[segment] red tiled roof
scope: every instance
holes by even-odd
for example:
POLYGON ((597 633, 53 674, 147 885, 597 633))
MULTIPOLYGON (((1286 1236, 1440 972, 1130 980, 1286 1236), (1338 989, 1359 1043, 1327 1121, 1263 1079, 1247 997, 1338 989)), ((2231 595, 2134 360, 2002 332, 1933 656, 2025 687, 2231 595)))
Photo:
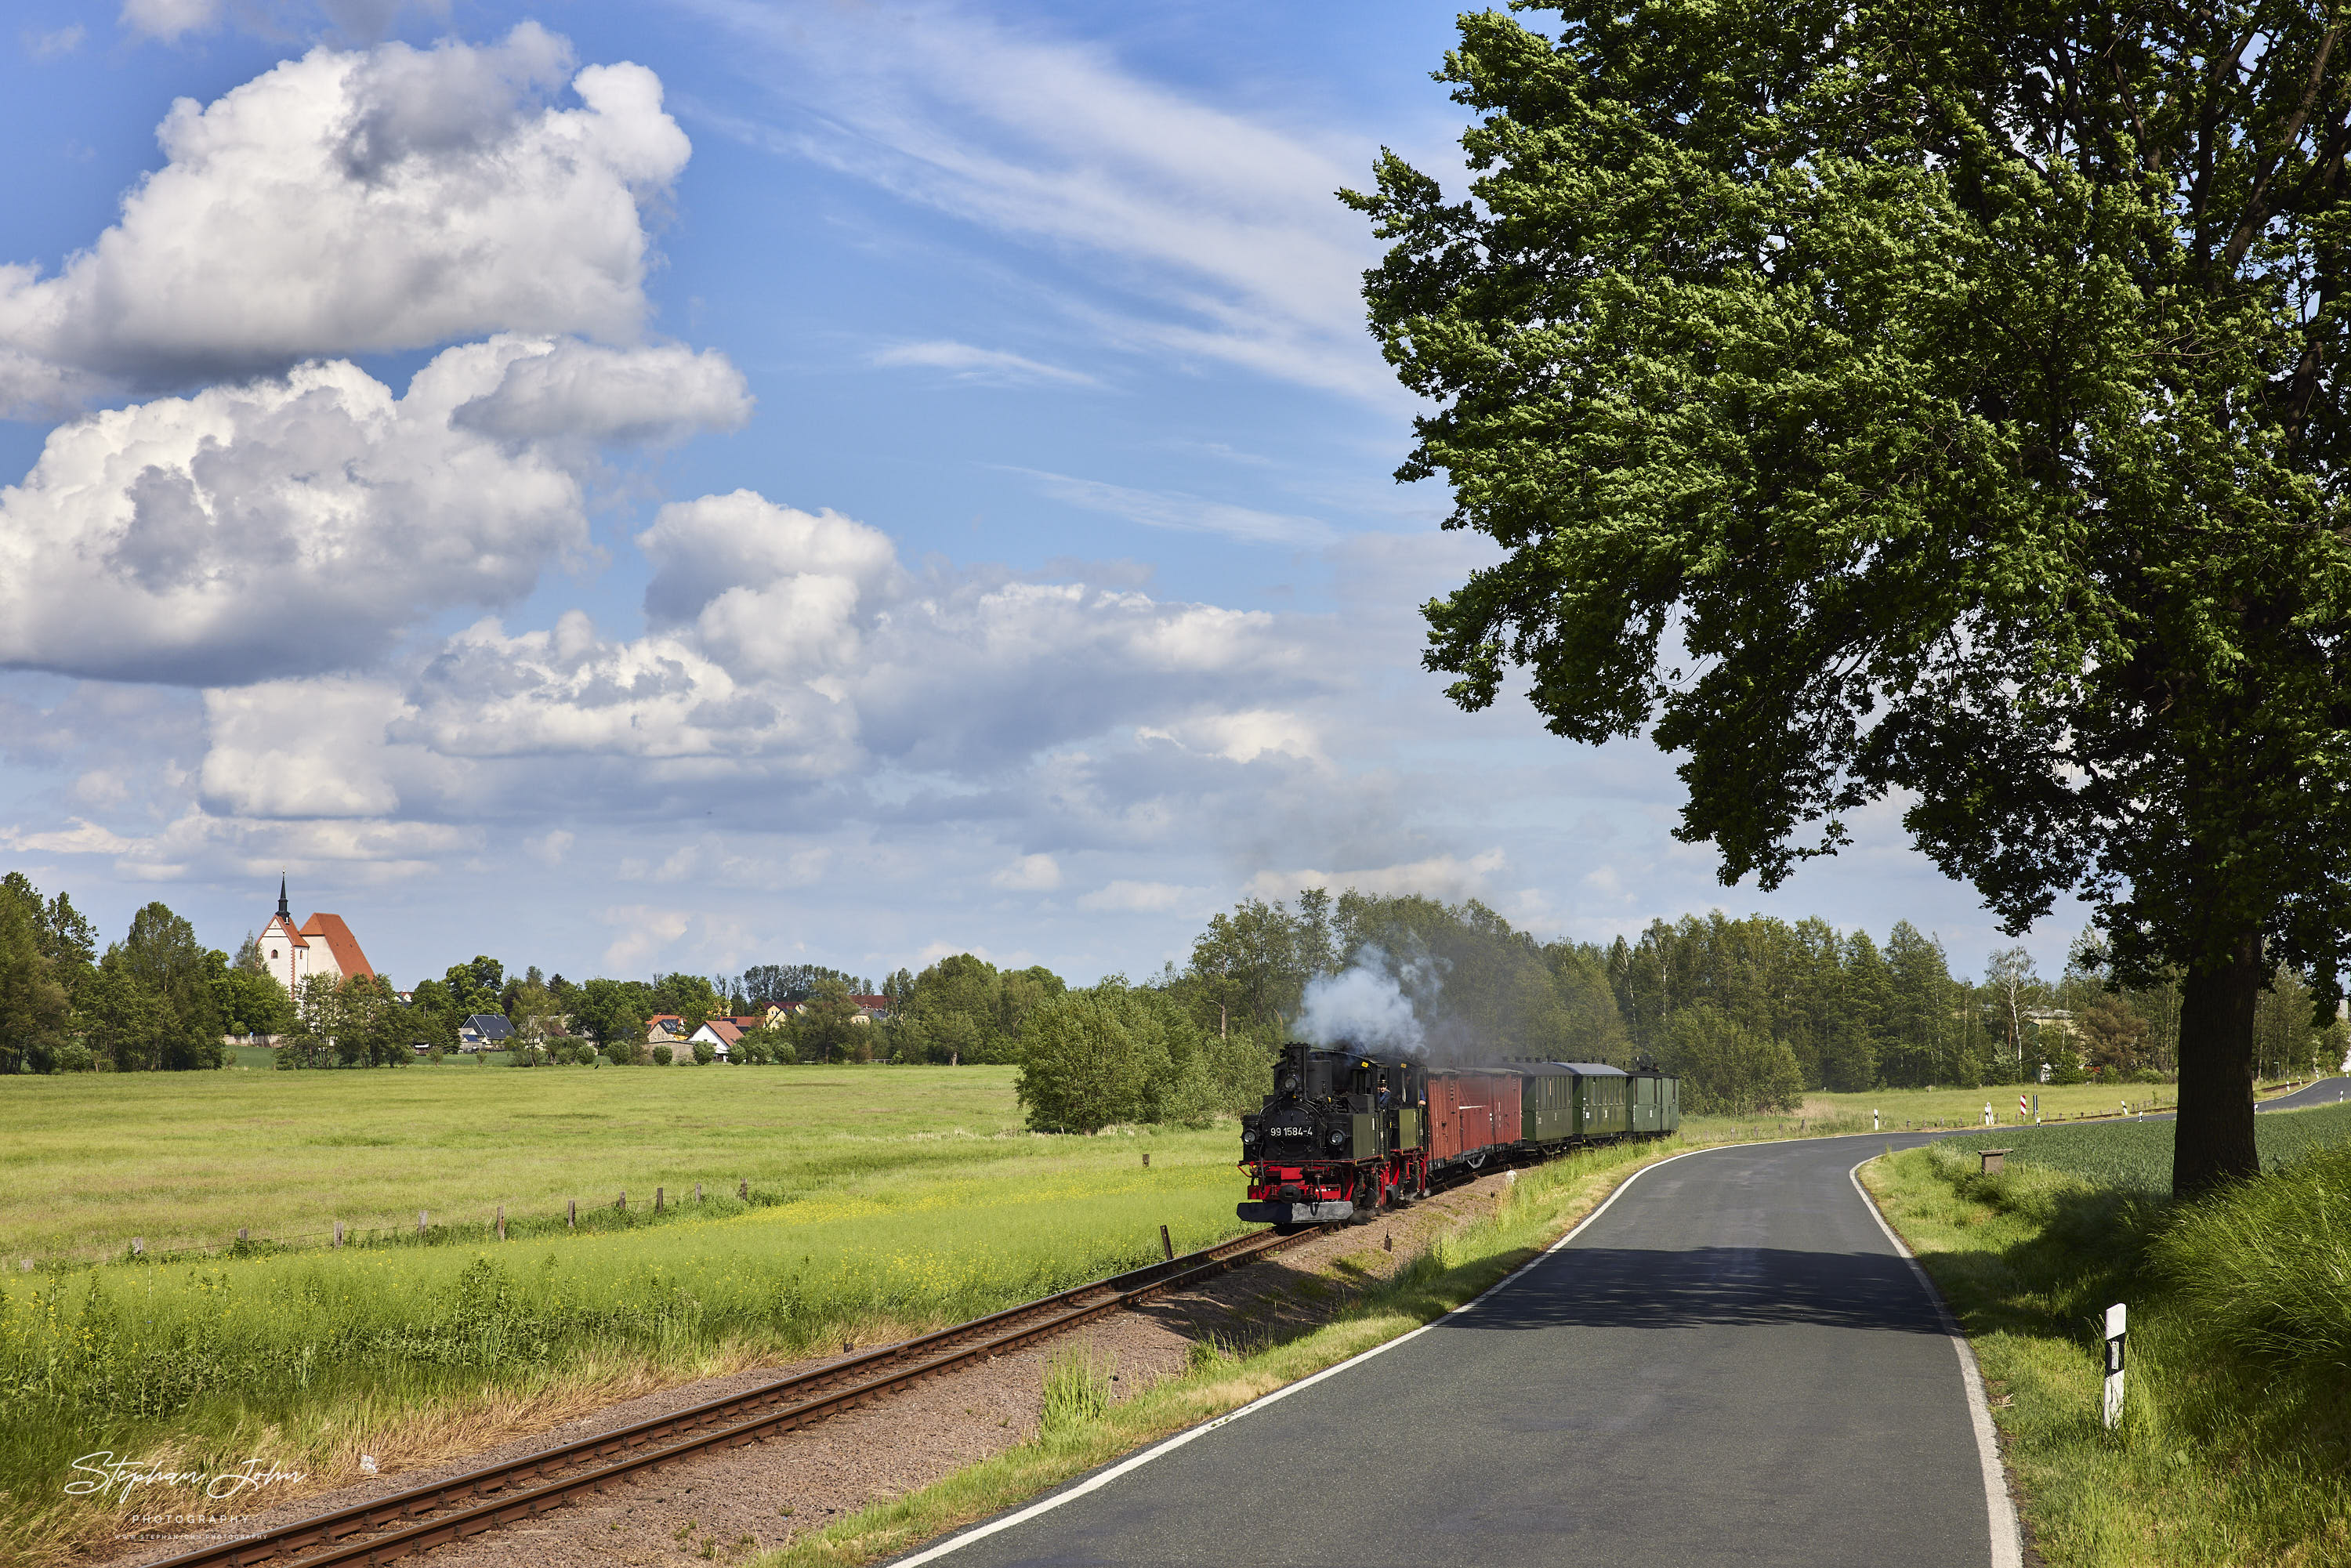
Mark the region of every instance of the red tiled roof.
POLYGON ((319 937, 325 941, 341 974, 346 977, 361 975, 374 977, 375 973, 340 915, 328 913, 314 913, 299 934, 305 937, 319 937))
POLYGON ((282 920, 273 915, 269 926, 265 928, 266 932, 281 928, 290 946, 297 947, 307 947, 308 944, 304 937, 293 925, 290 920, 282 920))
POLYGON ((883 996, 869 996, 851 995, 848 999, 861 1008, 872 1010, 888 1011, 892 1006, 892 999, 883 996))
POLYGON ((710 1019, 705 1026, 730 1047, 740 1040, 744 1030, 736 1021, 725 1019, 710 1019))

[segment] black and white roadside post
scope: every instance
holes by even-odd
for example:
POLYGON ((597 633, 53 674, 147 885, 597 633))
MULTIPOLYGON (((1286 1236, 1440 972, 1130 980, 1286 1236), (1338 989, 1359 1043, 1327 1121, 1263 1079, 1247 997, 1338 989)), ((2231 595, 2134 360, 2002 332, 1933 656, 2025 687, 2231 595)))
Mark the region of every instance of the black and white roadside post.
POLYGON ((2107 1308, 2105 1316, 2105 1367, 2103 1409, 2104 1426, 2110 1430, 2118 1424, 2124 1406, 2126 1344, 2126 1306, 2118 1303, 2107 1308))

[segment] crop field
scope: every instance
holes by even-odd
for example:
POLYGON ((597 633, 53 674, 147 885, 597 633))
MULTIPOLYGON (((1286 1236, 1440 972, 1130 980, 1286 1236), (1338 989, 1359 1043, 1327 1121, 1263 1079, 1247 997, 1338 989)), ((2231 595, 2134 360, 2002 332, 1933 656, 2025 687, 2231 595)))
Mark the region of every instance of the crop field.
MULTIPOLYGON (((2008 1163, 2040 1166, 2074 1176, 2105 1187, 2163 1195, 2171 1189, 2174 1124, 2168 1120, 2077 1126, 2020 1127, 1988 1132, 1949 1141, 1954 1148, 2004 1147, 2011 1150, 2008 1163)), ((2256 1143, 2263 1171, 2271 1171, 2314 1150, 2351 1140, 2351 1104, 2261 1114, 2255 1118, 2256 1143)))
POLYGON ((502 1203, 514 1221, 558 1218, 570 1197, 585 1211, 611 1206, 624 1190, 632 1210, 649 1208, 657 1186, 674 1202, 699 1180, 714 1197, 748 1180, 756 1194, 792 1197, 836 1190, 880 1172, 966 1174, 1004 1160, 1033 1159, 1049 1142, 1022 1133, 1009 1068, 507 1068, 469 1062, 391 1071, 59 1075, 0 1078, 0 1258, 74 1260, 121 1256, 136 1236, 152 1250, 225 1247, 242 1227, 256 1240, 322 1243, 338 1218, 354 1231, 413 1232, 419 1209, 444 1223, 484 1225, 502 1203))

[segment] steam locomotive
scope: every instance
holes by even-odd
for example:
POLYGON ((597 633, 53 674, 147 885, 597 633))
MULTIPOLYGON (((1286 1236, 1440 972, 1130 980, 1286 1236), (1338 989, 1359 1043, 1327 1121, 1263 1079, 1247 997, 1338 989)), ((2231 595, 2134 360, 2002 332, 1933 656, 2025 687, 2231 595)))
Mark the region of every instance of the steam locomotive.
POLYGON ((1259 1113, 1242 1116, 1240 1166, 1249 1175, 1249 1197, 1236 1210, 1242 1220, 1290 1228, 1339 1222, 1367 1223, 1381 1211, 1493 1166, 1531 1164, 1575 1146, 1667 1135, 1679 1126, 1678 1082, 1642 1058, 1630 1071, 1602 1063, 1524 1061, 1433 1070, 1405 1055, 1292 1044, 1284 1046, 1273 1086, 1259 1113))

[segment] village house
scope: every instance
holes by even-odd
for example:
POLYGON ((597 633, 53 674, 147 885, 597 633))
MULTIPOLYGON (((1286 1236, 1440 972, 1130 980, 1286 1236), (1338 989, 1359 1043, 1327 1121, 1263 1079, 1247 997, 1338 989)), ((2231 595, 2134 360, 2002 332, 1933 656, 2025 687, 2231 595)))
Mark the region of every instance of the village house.
POLYGON ((514 1035, 511 1022, 501 1013, 478 1013, 466 1016, 457 1029, 460 1051, 472 1052, 507 1049, 514 1035))
POLYGON ((762 1027, 765 1020, 756 1017, 747 1020, 742 1019, 719 1019, 706 1021, 689 1036, 687 1044, 706 1043, 712 1045, 716 1061, 732 1061, 733 1047, 738 1044, 747 1028, 762 1027))
MULTIPOLYGON (((852 994, 846 998, 858 1009, 849 1021, 860 1024, 886 1021, 891 1015, 892 999, 886 996, 852 994)), ((769 1006, 767 1017, 770 1026, 778 1024, 788 1016, 807 1014, 809 993, 795 994, 787 1006, 769 1006)))

